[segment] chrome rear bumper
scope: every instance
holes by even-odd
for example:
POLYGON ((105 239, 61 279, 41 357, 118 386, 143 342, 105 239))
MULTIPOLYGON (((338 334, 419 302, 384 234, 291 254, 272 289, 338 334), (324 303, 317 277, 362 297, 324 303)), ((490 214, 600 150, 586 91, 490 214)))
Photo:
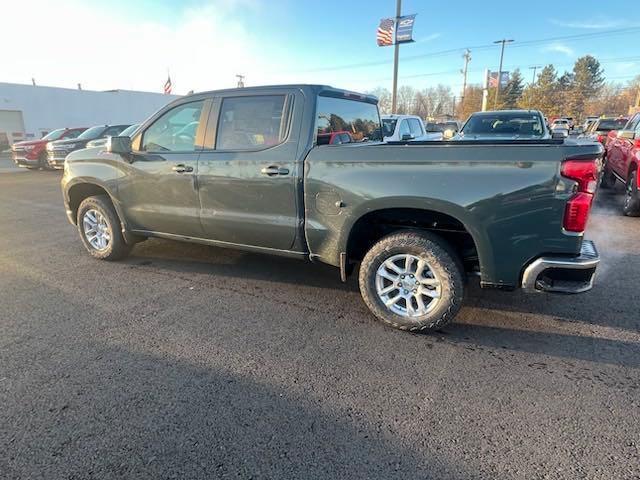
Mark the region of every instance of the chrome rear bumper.
POLYGON ((546 292, 572 294, 585 292, 591 289, 593 285, 596 269, 600 261, 600 258, 594 243, 583 239, 580 255, 573 257, 563 256, 541 257, 533 261, 524 271, 522 281, 522 287, 525 291, 534 292, 546 292))

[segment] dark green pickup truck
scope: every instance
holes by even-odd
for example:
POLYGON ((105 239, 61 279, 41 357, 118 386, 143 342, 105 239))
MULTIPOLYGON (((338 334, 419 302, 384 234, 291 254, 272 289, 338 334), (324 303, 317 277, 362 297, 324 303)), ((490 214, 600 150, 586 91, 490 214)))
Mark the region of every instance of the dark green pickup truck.
POLYGON ((602 148, 599 144, 579 144, 555 140, 383 143, 376 98, 323 86, 292 85, 215 91, 186 96, 170 104, 146 121, 132 137, 112 137, 106 147, 75 151, 66 160, 62 186, 68 219, 76 226, 87 251, 96 258, 114 260, 126 256, 137 241, 157 237, 307 259, 339 267, 343 282, 357 264, 362 298, 380 320, 397 328, 414 331, 439 328, 453 319, 461 305, 467 275, 478 275, 483 287, 573 293, 590 290, 599 258, 593 243, 583 239, 595 188, 602 148))

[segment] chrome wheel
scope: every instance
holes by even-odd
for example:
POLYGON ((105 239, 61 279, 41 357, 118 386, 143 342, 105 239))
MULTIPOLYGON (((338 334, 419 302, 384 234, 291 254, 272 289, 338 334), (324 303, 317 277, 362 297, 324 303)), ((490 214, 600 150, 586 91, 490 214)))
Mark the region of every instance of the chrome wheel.
POLYGON ((398 254, 389 258, 382 263, 376 273, 375 284, 378 297, 387 308, 393 312, 404 317, 419 317, 429 313, 437 306, 440 301, 442 291, 441 282, 427 261, 417 256, 409 254, 398 254))
POLYGON ((106 250, 109 246, 112 236, 111 228, 104 215, 97 210, 91 209, 86 211, 83 217, 83 230, 86 239, 93 248, 99 251, 106 250))

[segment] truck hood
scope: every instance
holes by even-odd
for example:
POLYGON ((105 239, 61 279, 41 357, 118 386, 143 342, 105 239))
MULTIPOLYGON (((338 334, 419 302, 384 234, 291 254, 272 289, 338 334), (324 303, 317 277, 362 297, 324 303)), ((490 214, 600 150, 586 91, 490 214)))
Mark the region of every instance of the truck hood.
POLYGON ((87 139, 79 139, 75 138, 77 139, 69 139, 59 140, 51 142, 52 145, 57 146, 61 146, 73 144, 78 145, 86 145, 87 142, 91 140, 87 139))
POLYGON ((35 146, 39 146, 47 143, 47 141, 45 140, 39 139, 37 140, 30 140, 18 142, 15 142, 13 145, 17 147, 35 146))

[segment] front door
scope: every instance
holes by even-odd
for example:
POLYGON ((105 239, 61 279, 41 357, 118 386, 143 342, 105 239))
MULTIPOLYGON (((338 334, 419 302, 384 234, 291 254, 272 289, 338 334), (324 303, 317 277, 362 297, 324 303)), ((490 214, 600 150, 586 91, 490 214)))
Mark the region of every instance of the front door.
POLYGON ((214 125, 208 129, 213 138, 214 149, 201 152, 198 170, 198 178, 201 209, 200 213, 201 221, 206 237, 213 240, 237 244, 284 250, 291 249, 295 239, 302 203, 297 197, 297 183, 303 173, 296 160, 297 155, 298 133, 291 131, 290 125, 297 125, 291 121, 295 94, 239 95, 216 99, 209 123, 214 125))
POLYGON ((178 105, 163 113, 146 128, 133 141, 134 150, 131 159, 131 164, 126 167, 127 173, 118 183, 119 196, 122 200, 125 215, 132 229, 194 237, 202 237, 203 233, 199 218, 199 202, 197 188, 198 158, 202 149, 202 142, 210 101, 200 100, 178 105))

